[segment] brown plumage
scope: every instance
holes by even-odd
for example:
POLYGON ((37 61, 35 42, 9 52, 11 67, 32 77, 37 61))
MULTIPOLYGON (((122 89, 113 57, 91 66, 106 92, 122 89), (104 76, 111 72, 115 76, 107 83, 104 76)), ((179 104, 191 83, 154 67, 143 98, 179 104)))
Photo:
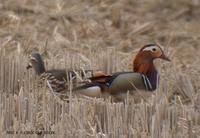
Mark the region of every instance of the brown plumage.
MULTIPOLYGON (((27 68, 28 69, 33 68, 36 74, 36 75, 41 76, 39 77, 43 80, 46 80, 46 82, 51 91, 54 95, 66 95, 69 88, 69 81, 71 81, 74 86, 76 86, 77 80, 76 74, 75 71, 79 72, 80 76, 83 77, 84 75, 84 71, 80 70, 69 70, 67 71, 63 69, 58 69, 46 70, 44 64, 43 60, 40 54, 38 53, 34 53, 29 56, 29 62, 27 68)), ((86 74, 88 72, 92 74, 93 71, 89 70, 85 70, 86 74)))

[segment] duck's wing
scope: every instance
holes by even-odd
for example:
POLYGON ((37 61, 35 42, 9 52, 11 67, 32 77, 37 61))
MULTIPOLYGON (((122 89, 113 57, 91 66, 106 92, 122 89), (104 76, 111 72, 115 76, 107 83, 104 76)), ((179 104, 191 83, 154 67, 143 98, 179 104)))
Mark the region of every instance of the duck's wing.
POLYGON ((88 79, 91 80, 91 82, 102 83, 106 83, 108 79, 112 78, 112 75, 107 75, 109 76, 101 76, 95 77, 95 76, 88 79))
POLYGON ((58 70, 54 69, 56 70, 49 70, 45 72, 48 74, 52 77, 54 77, 54 79, 56 79, 60 81, 64 81, 63 80, 67 81, 68 77, 67 79, 67 74, 65 70, 58 70))
POLYGON ((49 70, 45 72, 50 73, 54 76, 59 80, 73 81, 81 79, 79 80, 81 80, 85 78, 85 77, 89 75, 90 76, 92 76, 93 72, 92 70, 86 70, 76 69, 72 70, 74 69, 62 70, 55 69, 53 70, 49 70))
POLYGON ((96 71, 98 72, 94 72, 92 77, 88 78, 91 82, 96 83, 102 83, 102 84, 107 82, 108 80, 109 79, 113 76, 111 74, 107 74, 101 71, 96 71))
POLYGON ((147 77, 144 75, 139 73, 131 72, 124 72, 122 73, 118 73, 113 76, 109 81, 109 91, 111 94, 124 93, 122 92, 141 90, 145 90, 150 91, 152 88, 151 84, 147 77))
POLYGON ((78 81, 78 77, 80 77, 80 80, 85 74, 83 73, 87 72, 85 73, 89 72, 88 70, 84 71, 80 70, 64 70, 52 69, 54 70, 49 70, 45 72, 43 76, 45 76, 45 77, 47 81, 48 86, 53 93, 56 94, 67 94, 67 92, 69 88, 69 87, 72 83, 72 87, 76 87, 78 81))
POLYGON ((39 76, 42 78, 42 79, 46 81, 47 85, 52 93, 55 95, 66 95, 66 92, 68 88, 68 85, 66 71, 64 70, 49 70, 39 76))
POLYGON ((108 74, 101 72, 96 72, 98 73, 94 73, 92 77, 88 78, 92 81, 90 82, 97 83, 106 84, 107 82, 107 85, 110 85, 114 79, 120 75, 130 73, 134 73, 132 72, 117 72, 112 74, 108 74))

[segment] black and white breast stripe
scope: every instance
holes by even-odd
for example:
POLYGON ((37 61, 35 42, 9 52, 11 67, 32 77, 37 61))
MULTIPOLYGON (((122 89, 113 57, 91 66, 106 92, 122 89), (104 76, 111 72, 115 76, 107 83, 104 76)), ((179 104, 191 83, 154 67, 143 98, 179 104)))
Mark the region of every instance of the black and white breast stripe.
POLYGON ((148 78, 146 77, 148 76, 142 75, 142 77, 146 90, 152 90, 153 89, 151 84, 148 78))

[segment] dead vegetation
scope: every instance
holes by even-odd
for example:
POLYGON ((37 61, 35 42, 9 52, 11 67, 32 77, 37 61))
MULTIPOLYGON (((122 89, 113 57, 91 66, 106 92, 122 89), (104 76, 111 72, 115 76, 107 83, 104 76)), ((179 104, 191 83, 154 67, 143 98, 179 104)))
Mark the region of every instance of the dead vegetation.
POLYGON ((40 136, 51 137, 145 137, 159 138, 182 137, 196 138, 200 136, 200 64, 200 36, 199 26, 200 0, 195 0, 190 1, 184 0, 173 1, 155 0, 121 0, 117 1, 111 0, 96 0, 92 1, 76 0, 50 0, 46 1, 38 0, 7 0, 0 3, 0 104, 0 137, 36 137, 40 136), (101 99, 81 98, 71 97, 69 103, 62 101, 58 98, 52 95, 45 86, 38 85, 38 79, 33 72, 25 70, 27 60, 27 55, 34 51, 39 51, 45 58, 45 62, 48 68, 82 68, 87 69, 102 70, 109 73, 118 71, 131 70, 132 66, 132 58, 137 51, 143 44, 155 42, 162 44, 173 62, 169 63, 161 63, 161 61, 155 61, 161 74, 161 80, 159 89, 155 91, 155 95, 140 103, 134 103, 130 97, 123 103, 111 103, 109 99, 101 99), (9 134, 9 131, 20 132, 32 131, 37 132, 37 130, 53 132, 56 134, 39 134, 9 134))

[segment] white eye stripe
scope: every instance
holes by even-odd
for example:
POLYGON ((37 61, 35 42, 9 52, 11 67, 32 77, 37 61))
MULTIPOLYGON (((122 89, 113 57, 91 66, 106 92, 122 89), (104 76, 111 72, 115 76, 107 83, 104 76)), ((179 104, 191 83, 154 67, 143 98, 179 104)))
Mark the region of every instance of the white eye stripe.
POLYGON ((154 49, 158 50, 159 49, 158 46, 150 46, 145 48, 144 47, 143 51, 152 51, 152 49, 154 49))
POLYGON ((143 49, 143 51, 153 51, 153 49, 154 49, 158 50, 163 51, 164 48, 161 46, 159 46, 159 47, 155 45, 156 46, 150 46, 143 49))

